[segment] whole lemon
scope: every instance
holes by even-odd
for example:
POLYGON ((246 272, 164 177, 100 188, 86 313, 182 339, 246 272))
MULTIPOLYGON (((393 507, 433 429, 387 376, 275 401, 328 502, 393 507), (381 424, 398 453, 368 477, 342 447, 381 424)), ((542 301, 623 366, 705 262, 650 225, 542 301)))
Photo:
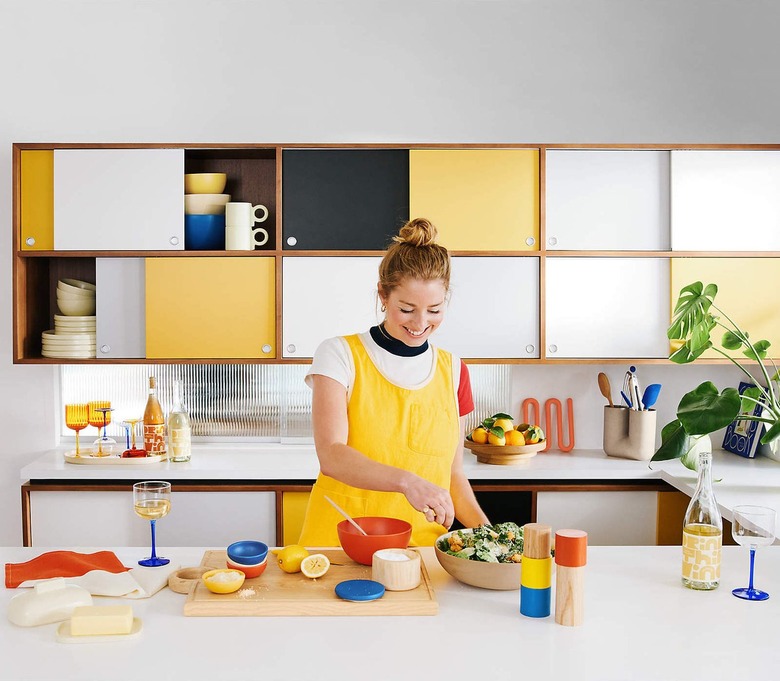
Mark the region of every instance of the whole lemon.
POLYGON ((494 423, 492 427, 498 427, 502 428, 505 432, 514 429, 514 425, 512 419, 501 418, 497 418, 494 423))
POLYGON ((486 429, 482 427, 477 427, 472 431, 471 435, 471 439, 474 443, 479 444, 483 444, 487 443, 488 439, 488 433, 486 429))
POLYGON ((279 566, 285 573, 296 573, 301 571, 301 564, 304 558, 308 557, 309 551, 304 547, 296 544, 294 545, 289 545, 281 549, 276 549, 271 552, 276 555, 279 566))
POLYGON ((492 445, 501 446, 506 446, 506 439, 504 435, 499 436, 494 432, 492 431, 488 433, 488 444, 492 445))

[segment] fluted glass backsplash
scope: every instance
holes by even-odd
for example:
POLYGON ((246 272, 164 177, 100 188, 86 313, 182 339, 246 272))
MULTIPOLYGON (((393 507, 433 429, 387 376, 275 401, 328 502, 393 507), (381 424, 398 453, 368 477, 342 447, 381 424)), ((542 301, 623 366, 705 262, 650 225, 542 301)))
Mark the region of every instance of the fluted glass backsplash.
MULTIPOLYGON (((149 375, 157 378, 158 397, 166 414, 172 408, 174 380, 183 382, 185 404, 190 414, 194 436, 202 441, 238 440, 245 441, 292 441, 311 438, 311 392, 303 380, 310 366, 295 364, 276 365, 264 364, 184 364, 156 365, 63 365, 60 370, 60 404, 87 402, 93 400, 110 400, 114 409, 107 433, 115 438, 124 437, 124 430, 119 424, 124 418, 141 418, 147 400, 149 375)), ((476 410, 470 416, 469 428, 483 418, 510 404, 511 390, 511 367, 507 365, 469 365, 476 410)), ((74 435, 62 422, 61 435, 66 438, 74 435)), ((91 428, 85 432, 89 437, 91 428)))

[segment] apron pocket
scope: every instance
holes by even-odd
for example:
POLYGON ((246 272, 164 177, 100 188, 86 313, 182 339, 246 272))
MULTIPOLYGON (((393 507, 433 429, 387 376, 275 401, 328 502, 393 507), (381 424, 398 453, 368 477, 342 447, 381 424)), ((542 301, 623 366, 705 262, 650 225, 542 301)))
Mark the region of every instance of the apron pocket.
POLYGON ((457 419, 453 425, 446 408, 438 409, 429 405, 417 404, 412 404, 410 410, 408 441, 409 448, 414 452, 435 458, 451 456, 454 450, 452 428, 458 429, 457 419))

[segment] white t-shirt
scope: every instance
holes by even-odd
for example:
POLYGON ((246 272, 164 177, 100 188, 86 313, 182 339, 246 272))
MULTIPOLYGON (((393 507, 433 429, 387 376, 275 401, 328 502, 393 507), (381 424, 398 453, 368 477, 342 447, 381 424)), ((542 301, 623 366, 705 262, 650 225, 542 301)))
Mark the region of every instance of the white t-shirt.
MULTIPOLYGON (((394 355, 375 343, 369 332, 364 332, 358 335, 373 362, 383 376, 395 385, 407 389, 417 389, 424 386, 434 375, 435 352, 430 344, 424 353, 411 357, 394 355)), ((348 397, 351 395, 355 377, 355 368, 351 351, 344 337, 335 337, 324 340, 315 351, 312 364, 305 378, 306 385, 312 387, 312 374, 324 375, 337 381, 346 388, 348 397)), ((461 363, 460 358, 452 356, 453 385, 456 402, 460 379, 461 363)))

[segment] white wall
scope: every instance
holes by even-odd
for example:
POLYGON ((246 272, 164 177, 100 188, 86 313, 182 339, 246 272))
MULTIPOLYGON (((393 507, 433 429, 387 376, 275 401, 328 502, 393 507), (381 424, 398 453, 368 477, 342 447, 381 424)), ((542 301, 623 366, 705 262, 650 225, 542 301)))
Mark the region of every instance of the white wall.
MULTIPOLYGON (((772 0, 480 0, 297 1, 203 0, 148 1, 0 0, 0 243, 4 276, 0 282, 0 433, 0 545, 20 544, 19 469, 39 452, 55 445, 54 409, 55 369, 11 364, 11 143, 16 142, 435 142, 778 143, 780 99, 774 69, 780 57, 775 29, 780 19, 780 4, 772 0)), ((517 383, 533 379, 534 397, 563 396, 570 386, 591 431, 602 407, 595 381, 597 366, 547 370, 520 366, 517 383)), ((685 387, 723 371, 698 367, 679 372, 657 367, 668 389, 670 412, 685 387)), ((626 369, 608 368, 615 381, 626 369)))

